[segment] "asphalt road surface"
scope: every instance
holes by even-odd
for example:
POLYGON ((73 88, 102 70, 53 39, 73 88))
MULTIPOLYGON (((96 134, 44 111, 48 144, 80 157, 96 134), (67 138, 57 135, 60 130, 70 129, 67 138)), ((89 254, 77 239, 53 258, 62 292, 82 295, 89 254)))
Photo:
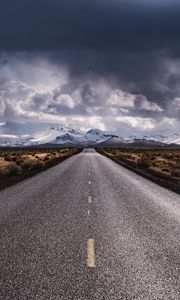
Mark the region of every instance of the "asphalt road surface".
POLYGON ((8 188, 0 191, 0 299, 23 300, 27 299, 48 300, 52 299, 73 300, 116 300, 180 300, 180 197, 176 194, 151 182, 124 168, 93 150, 87 149, 81 153, 48 170, 8 188))

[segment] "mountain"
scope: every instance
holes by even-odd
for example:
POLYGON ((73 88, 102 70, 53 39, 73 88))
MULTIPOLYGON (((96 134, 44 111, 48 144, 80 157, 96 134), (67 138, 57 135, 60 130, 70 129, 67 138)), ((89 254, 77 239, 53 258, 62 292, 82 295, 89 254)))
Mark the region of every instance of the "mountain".
POLYGON ((0 146, 5 147, 17 147, 26 146, 30 144, 31 142, 31 137, 27 136, 19 136, 11 135, 7 135, 3 134, 5 135, 0 135, 0 146))
POLYGON ((106 140, 98 144, 98 146, 103 147, 118 147, 122 145, 125 145, 130 144, 134 141, 128 138, 118 137, 112 137, 110 138, 109 138, 106 140))
POLYGON ((87 132, 77 129, 66 127, 60 127, 51 127, 46 130, 37 133, 33 135, 10 135, 4 134, 0 135, 0 146, 17 147, 36 146, 43 145, 63 147, 71 146, 88 147, 155 147, 155 146, 159 147, 176 145, 180 145, 180 134, 176 133, 170 136, 156 135, 143 136, 141 137, 137 136, 121 137, 121 135, 117 133, 99 130, 100 129, 91 129, 87 132))
POLYGON ((130 148, 143 148, 158 147, 162 147, 166 146, 166 144, 159 142, 148 140, 143 139, 139 139, 135 138, 136 139, 124 138, 120 138, 122 137, 115 138, 113 137, 103 142, 98 144, 97 147, 112 148, 119 147, 119 148, 123 147, 130 148))
POLYGON ((43 132, 36 134, 32 142, 36 144, 61 144, 63 145, 67 143, 68 144, 72 144, 78 142, 77 140, 76 142, 76 137, 79 138, 84 134, 84 132, 66 127, 52 127, 47 130, 43 132))
POLYGON ((144 136, 143 139, 159 142, 161 142, 167 144, 176 144, 180 145, 180 134, 176 133, 174 134, 169 136, 157 135, 144 136))
POLYGON ((80 145, 80 142, 71 135, 68 133, 61 135, 57 137, 56 138, 55 140, 51 141, 51 144, 63 145, 70 146, 76 145, 80 145))
POLYGON ((92 146, 104 141, 114 136, 112 135, 102 131, 103 130, 96 129, 92 129, 86 132, 74 130, 75 129, 68 129, 66 133, 62 135, 57 136, 54 140, 49 143, 54 144, 56 144, 61 145, 59 144, 70 145, 87 146, 92 146))
POLYGON ((51 145, 51 144, 55 145, 64 146, 83 146, 81 147, 95 145, 96 143, 104 141, 113 136, 97 129, 92 129, 86 132, 78 129, 74 129, 66 127, 52 127, 48 129, 37 133, 33 136, 26 136, 4 135, 0 135, 0 146, 10 146, 14 147, 23 146, 32 146, 46 144, 51 145))
POLYGON ((86 136, 84 136, 87 141, 100 142, 104 141, 110 138, 115 137, 115 135, 113 134, 108 134, 107 132, 97 129, 92 129, 88 131, 87 131, 85 135, 86 136))

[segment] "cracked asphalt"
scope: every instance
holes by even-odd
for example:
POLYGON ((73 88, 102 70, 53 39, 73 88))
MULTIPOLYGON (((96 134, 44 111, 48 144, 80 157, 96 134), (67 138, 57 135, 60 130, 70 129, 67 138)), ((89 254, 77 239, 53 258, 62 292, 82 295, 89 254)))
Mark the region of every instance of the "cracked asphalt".
POLYGON ((180 196, 124 168, 107 158, 97 153, 92 149, 86 149, 82 152, 68 159, 62 163, 48 170, 8 188, 0 191, 0 299, 22 300, 26 299, 49 300, 122 300, 180 300, 180 196))

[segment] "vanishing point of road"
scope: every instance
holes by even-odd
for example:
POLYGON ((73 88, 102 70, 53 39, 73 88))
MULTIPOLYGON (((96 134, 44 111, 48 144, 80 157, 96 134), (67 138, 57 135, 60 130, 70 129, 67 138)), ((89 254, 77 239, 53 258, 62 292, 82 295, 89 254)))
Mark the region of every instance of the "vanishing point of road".
POLYGON ((46 171, 5 189, 0 192, 0 299, 5 300, 47 300, 116 300, 180 300, 180 196, 122 167, 91 149, 87 149, 46 171))

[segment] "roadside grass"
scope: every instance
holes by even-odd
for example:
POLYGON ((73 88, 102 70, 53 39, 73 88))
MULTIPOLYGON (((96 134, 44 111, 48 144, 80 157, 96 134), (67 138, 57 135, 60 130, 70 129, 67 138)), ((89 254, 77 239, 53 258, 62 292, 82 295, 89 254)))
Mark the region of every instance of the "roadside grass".
POLYGON ((163 149, 131 149, 105 148, 103 149, 95 149, 100 153, 105 155, 114 160, 120 164, 153 181, 165 187, 178 193, 180 193, 180 149, 167 149, 169 148, 163 149))
POLYGON ((38 173, 39 172, 44 170, 61 162, 65 159, 80 152, 82 149, 75 148, 53 149, 30 149, 24 148, 26 149, 14 148, 6 148, 8 149, 1 148, 0 151, 0 189, 10 185, 21 180, 29 177, 38 173))

